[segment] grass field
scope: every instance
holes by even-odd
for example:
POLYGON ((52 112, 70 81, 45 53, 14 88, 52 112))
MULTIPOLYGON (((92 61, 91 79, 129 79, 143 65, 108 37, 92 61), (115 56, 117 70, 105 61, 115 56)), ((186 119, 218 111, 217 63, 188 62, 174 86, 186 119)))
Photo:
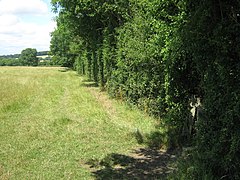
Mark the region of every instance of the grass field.
POLYGON ((133 109, 123 103, 108 99, 104 93, 100 93, 98 89, 89 85, 73 71, 66 71, 61 68, 16 67, 0 67, 0 179, 94 179, 90 169, 86 164, 89 162, 102 159, 108 155, 113 153, 127 155, 133 150, 140 147, 133 133, 137 127, 142 133, 148 133, 154 130, 154 120, 138 110, 133 109))

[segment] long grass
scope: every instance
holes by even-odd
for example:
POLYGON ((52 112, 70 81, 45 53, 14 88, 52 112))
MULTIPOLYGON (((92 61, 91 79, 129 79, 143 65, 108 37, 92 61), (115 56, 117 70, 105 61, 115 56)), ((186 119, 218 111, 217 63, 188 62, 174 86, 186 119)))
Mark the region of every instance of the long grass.
POLYGON ((109 99, 96 88, 85 86, 82 78, 72 71, 65 71, 60 68, 15 67, 0 67, 0 179, 93 179, 91 172, 85 162, 96 159, 100 159, 111 153, 117 153, 128 154, 135 148, 139 147, 136 139, 132 134, 135 129, 139 129, 141 133, 148 133, 154 129, 154 120, 138 110, 132 109, 123 103, 109 99))

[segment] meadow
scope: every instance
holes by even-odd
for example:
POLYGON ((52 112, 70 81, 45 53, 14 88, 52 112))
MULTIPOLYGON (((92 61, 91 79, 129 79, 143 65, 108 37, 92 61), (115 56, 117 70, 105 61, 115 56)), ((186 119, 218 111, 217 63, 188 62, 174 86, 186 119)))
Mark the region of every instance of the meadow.
POLYGON ((120 101, 109 99, 107 95, 78 75, 73 71, 57 67, 0 67, 0 179, 95 179, 89 166, 89 162, 98 162, 106 157, 110 154, 117 154, 128 155, 136 149, 144 147, 138 143, 136 137, 133 135, 137 128, 142 134, 147 134, 155 130, 155 121, 144 113, 120 101))

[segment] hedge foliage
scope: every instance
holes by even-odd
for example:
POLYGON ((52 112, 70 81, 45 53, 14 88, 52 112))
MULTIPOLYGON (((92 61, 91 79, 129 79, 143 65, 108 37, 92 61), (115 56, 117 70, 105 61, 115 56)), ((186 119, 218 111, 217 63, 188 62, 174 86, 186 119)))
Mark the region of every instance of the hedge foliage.
POLYGON ((111 0, 107 1, 101 0, 52 0, 53 9, 60 14, 56 19, 58 27, 52 34, 51 49, 52 54, 68 66, 73 66, 81 74, 86 75, 97 83, 113 97, 128 101, 136 105, 143 110, 154 116, 161 118, 162 124, 168 128, 168 147, 194 146, 195 151, 191 153, 191 163, 186 163, 186 167, 182 169, 182 177, 195 179, 210 178, 240 179, 240 158, 240 74, 240 0, 203 0, 199 1, 189 0, 111 0), (195 120, 191 115, 191 104, 200 99, 201 105, 195 108, 196 113, 195 120))

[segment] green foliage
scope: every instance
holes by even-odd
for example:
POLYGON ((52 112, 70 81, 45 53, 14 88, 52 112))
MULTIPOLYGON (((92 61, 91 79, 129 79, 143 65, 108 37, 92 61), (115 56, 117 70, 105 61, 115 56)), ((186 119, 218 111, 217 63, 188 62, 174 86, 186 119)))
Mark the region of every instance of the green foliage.
POLYGON ((20 54, 14 54, 12 55, 2 55, 1 54, 0 59, 16 59, 20 57, 20 54))
POLYGON ((19 59, 4 58, 0 58, 0 66, 20 66, 25 65, 25 63, 19 59))
POLYGON ((74 59, 76 55, 70 51, 72 40, 71 34, 65 25, 60 22, 63 21, 63 18, 60 13, 59 18, 57 18, 58 28, 54 30, 51 34, 50 50, 50 54, 53 55, 53 64, 55 65, 59 65, 64 67, 68 67, 72 68, 74 63, 75 59, 74 59))
MULTIPOLYGON (((110 36, 114 37, 115 29, 124 23, 128 17, 129 12, 129 2, 125 0, 117 1, 107 1, 109 2, 92 0, 73 1, 71 2, 64 0, 60 0, 58 1, 52 1, 53 6, 60 11, 57 20, 58 28, 52 33, 51 48, 51 53, 59 57, 69 59, 69 54, 75 61, 78 56, 70 47, 72 42, 79 44, 84 44, 84 49, 80 48, 77 54, 86 54, 85 50, 87 50, 87 63, 79 63, 87 66, 89 77, 97 81, 103 86, 105 85, 106 81, 104 75, 104 69, 109 69, 112 65, 105 64, 107 60, 103 60, 106 56, 102 55, 106 46, 102 46, 105 37, 110 36)), ((113 45, 116 43, 112 42, 110 43, 113 45)), ((110 76, 108 74, 107 78, 110 76)))
POLYGON ((38 66, 52 66, 53 65, 51 61, 49 60, 42 60, 44 61, 40 61, 38 64, 38 66))
POLYGON ((184 47, 181 48, 193 56, 188 60, 193 62, 195 75, 199 79, 195 85, 197 88, 196 94, 202 98, 203 111, 199 115, 198 130, 196 135, 197 147, 196 155, 194 157, 196 162, 195 167, 203 170, 199 170, 197 176, 203 177, 205 173, 212 175, 216 179, 224 178, 231 179, 239 179, 240 175, 238 170, 240 167, 239 151, 240 147, 239 140, 239 109, 239 96, 238 98, 240 84, 239 77, 239 57, 239 39, 236 35, 240 29, 239 20, 237 16, 240 6, 239 1, 205 1, 201 3, 190 1, 188 8, 189 17, 188 21, 183 28, 183 33, 179 34, 183 41, 184 47), (188 32, 191 34, 186 34, 188 32))
POLYGON ((187 162, 183 172, 183 177, 192 179, 205 178, 228 178, 239 179, 240 160, 239 153, 240 145, 239 122, 240 66, 239 62, 240 50, 240 39, 238 35, 240 28, 240 4, 239 0, 204 0, 200 2, 191 0, 155 0, 147 1, 143 0, 115 1, 78 0, 74 1, 60 0, 53 0, 53 5, 59 10, 58 27, 52 41, 53 47, 58 47, 58 42, 67 41, 58 51, 52 51, 54 55, 75 61, 75 66, 79 73, 87 75, 102 87, 106 88, 111 96, 122 100, 126 100, 148 113, 160 119, 162 124, 168 131, 159 139, 153 134, 153 140, 165 143, 171 148, 176 148, 186 146, 192 146, 196 148, 196 152, 191 152, 191 158, 192 165, 188 167, 191 163, 187 162), (200 103, 193 118, 191 114, 191 104, 195 98, 200 99, 200 103), (68 33, 67 39, 61 36, 68 33), (56 41, 59 36, 62 41, 56 41), (74 54, 70 59, 70 54, 74 54))
MULTIPOLYGON (((24 51, 25 55, 22 56, 23 58, 23 59, 21 58, 21 54, 7 55, 0 56, 0 66, 34 66, 38 65, 43 66, 48 66, 52 64, 49 61, 52 59, 49 57, 43 57, 45 58, 39 57, 35 57, 35 49, 28 48, 28 51, 26 48, 24 51), (30 61, 27 61, 27 59, 30 59, 30 61), (40 62, 42 60, 45 62, 40 62), (29 54, 29 55, 26 54, 30 53, 29 54), (38 62, 37 60, 38 58, 38 62), (24 56, 26 57, 23 57, 24 56), (48 61, 45 61, 46 60, 48 61)), ((39 51, 41 52, 37 52, 37 56, 43 56, 48 55, 48 51, 39 51)))
POLYGON ((32 48, 27 48, 23 50, 22 51, 20 56, 20 60, 24 62, 23 63, 27 65, 28 66, 36 66, 38 65, 37 50, 32 48))

